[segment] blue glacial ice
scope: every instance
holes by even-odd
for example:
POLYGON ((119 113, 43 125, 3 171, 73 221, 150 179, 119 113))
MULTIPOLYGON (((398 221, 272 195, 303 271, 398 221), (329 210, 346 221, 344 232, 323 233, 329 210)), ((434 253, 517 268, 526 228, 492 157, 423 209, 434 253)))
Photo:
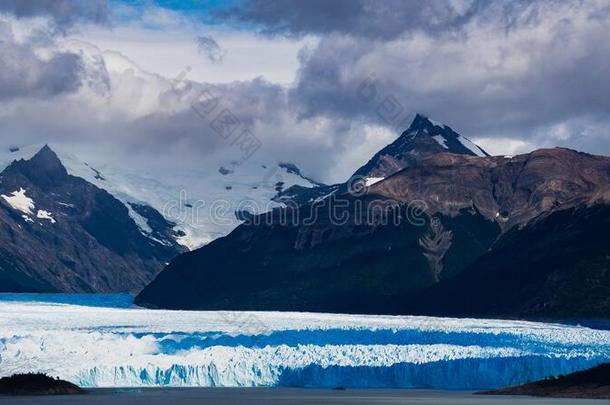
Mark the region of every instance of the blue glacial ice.
POLYGON ((388 387, 466 389, 485 389, 517 384, 587 368, 610 360, 610 332, 577 326, 514 321, 398 316, 370 316, 294 313, 176 311, 150 310, 133 307, 128 296, 0 295, 0 377, 15 373, 40 371, 89 387, 165 386, 246 386, 347 387, 388 387))

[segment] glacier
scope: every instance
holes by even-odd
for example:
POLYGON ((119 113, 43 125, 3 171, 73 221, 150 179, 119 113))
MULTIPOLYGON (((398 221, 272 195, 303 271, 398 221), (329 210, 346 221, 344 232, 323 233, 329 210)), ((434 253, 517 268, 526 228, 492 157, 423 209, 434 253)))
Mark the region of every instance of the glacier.
POLYGON ((0 377, 20 372, 44 372, 86 387, 191 386, 226 387, 358 387, 431 388, 461 390, 488 389, 517 384, 587 368, 610 360, 610 332, 574 325, 500 320, 439 318, 411 316, 370 316, 308 313, 152 310, 134 307, 129 295, 17 294, 0 294, 0 377))
MULTIPOLYGON (((166 219, 176 223, 176 229, 185 233, 176 241, 192 250, 228 234, 243 222, 234 215, 236 211, 246 210, 255 213, 263 213, 286 204, 274 201, 279 183, 284 190, 294 185, 309 188, 317 186, 314 181, 297 173, 278 163, 249 160, 238 166, 221 158, 201 161, 196 168, 140 168, 116 166, 92 157, 86 161, 71 152, 67 145, 51 145, 70 174, 84 179, 105 190, 124 203, 130 215, 144 234, 151 233, 147 221, 131 207, 130 203, 146 204, 160 212, 166 219), (222 175, 218 169, 224 165, 232 169, 222 175)), ((32 158, 44 145, 36 144, 21 147, 16 151, 0 148, 0 172, 14 160, 32 158)), ((0 196, 16 208, 25 212, 34 209, 34 202, 26 196, 24 190, 17 190, 9 196, 0 196)))

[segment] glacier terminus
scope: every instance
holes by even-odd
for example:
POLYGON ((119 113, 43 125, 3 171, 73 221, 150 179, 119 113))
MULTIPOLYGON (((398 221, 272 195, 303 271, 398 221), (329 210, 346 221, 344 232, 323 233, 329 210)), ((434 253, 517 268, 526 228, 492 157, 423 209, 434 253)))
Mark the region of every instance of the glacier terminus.
POLYGON ((610 331, 567 325, 518 321, 397 316, 371 316, 306 313, 148 310, 133 306, 128 295, 64 295, 2 294, 0 298, 0 377, 26 372, 42 372, 88 387, 202 386, 207 387, 301 387, 334 388, 340 387, 431 388, 458 390, 488 389, 518 384, 591 367, 610 360, 610 331))

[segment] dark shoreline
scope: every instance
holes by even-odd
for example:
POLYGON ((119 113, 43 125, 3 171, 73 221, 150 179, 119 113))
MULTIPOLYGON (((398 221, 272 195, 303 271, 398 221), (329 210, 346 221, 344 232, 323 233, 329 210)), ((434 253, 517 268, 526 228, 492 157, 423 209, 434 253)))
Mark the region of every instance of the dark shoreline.
POLYGON ((38 373, 28 373, 24 374, 17 374, 0 379, 0 395, 21 396, 37 396, 60 395, 72 395, 85 394, 85 391, 73 383, 38 373))
POLYGON ((518 386, 488 391, 477 393, 483 395, 522 395, 553 398, 605 399, 610 400, 610 362, 588 370, 586 370, 555 378, 550 378, 518 386))

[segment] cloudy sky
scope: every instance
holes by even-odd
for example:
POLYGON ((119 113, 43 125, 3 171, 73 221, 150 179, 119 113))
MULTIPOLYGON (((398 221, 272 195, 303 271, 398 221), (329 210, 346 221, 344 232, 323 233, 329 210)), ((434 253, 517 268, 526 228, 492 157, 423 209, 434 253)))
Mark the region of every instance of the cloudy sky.
POLYGON ((343 181, 377 150, 397 137, 417 112, 447 124, 495 154, 513 154, 541 147, 564 146, 599 154, 610 154, 610 1, 589 1, 377 0, 156 0, 0 0, 0 147, 47 143, 120 164, 197 165, 212 159, 237 159, 247 150, 261 162, 293 161, 309 174, 323 181, 343 181), (258 143, 244 146, 242 134, 258 143))

